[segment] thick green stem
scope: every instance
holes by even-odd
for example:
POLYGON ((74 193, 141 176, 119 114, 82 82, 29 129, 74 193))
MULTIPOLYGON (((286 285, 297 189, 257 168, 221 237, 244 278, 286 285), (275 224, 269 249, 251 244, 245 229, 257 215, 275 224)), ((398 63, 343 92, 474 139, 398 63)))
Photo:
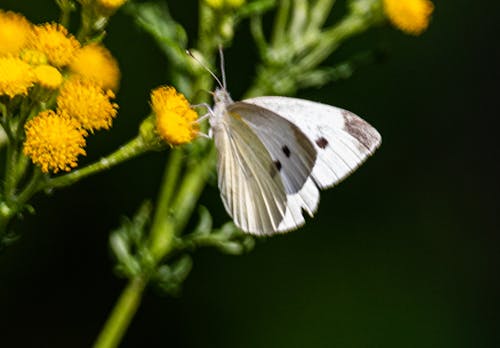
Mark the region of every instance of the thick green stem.
POLYGON ((94 345, 94 348, 108 348, 117 347, 124 335, 140 304, 141 300, 147 281, 141 277, 137 277, 130 280, 114 307, 94 345))
POLYGON ((182 158, 182 153, 180 149, 173 150, 166 172, 164 182, 157 205, 157 207, 151 231, 151 242, 150 249, 154 259, 158 262, 168 255, 173 246, 173 237, 177 234, 181 233, 194 210, 208 178, 212 170, 215 157, 215 148, 212 146, 210 151, 202 160, 187 167, 186 173, 177 191, 176 198, 172 201, 173 192, 177 188, 176 186, 182 158))
POLYGON ((176 200, 173 201, 173 207, 175 207, 175 218, 177 229, 178 231, 182 231, 190 217, 202 192, 208 178, 213 171, 216 155, 215 146, 210 144, 210 150, 201 161, 198 162, 189 167, 178 194, 176 200))
POLYGON ((182 159, 183 153, 182 149, 176 148, 178 149, 172 149, 163 180, 163 184, 159 196, 151 231, 151 242, 150 249, 155 260, 160 260, 164 255, 168 253, 172 245, 172 240, 175 233, 175 227, 172 221, 170 211, 170 204, 173 195, 177 187, 178 179, 182 164, 182 159))

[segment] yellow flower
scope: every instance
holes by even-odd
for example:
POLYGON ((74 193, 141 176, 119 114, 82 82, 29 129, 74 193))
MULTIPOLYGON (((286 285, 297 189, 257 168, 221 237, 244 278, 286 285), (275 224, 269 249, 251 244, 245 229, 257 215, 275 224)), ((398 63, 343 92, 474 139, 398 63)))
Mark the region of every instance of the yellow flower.
POLYGON ((49 65, 39 65, 34 68, 34 72, 38 83, 44 87, 50 89, 57 89, 61 85, 63 81, 63 77, 61 73, 54 67, 49 65))
POLYGON ((118 87, 120 76, 120 72, 117 61, 105 47, 97 44, 93 44, 85 46, 79 50, 74 59, 70 65, 70 70, 75 73, 92 80, 99 84, 102 88, 116 91, 118 87))
POLYGON ((61 25, 56 23, 45 23, 47 24, 39 25, 34 27, 32 36, 29 44, 30 48, 37 50, 45 54, 51 64, 57 67, 62 67, 67 65, 71 62, 80 46, 75 37, 68 33, 67 29, 61 25))
POLYGON ((11 12, 5 12, 0 9, 0 55, 12 54, 16 54, 26 45, 32 29, 31 23, 23 16, 19 14, 11 12))
POLYGON ((168 143, 172 145, 180 145, 191 141, 198 135, 199 126, 196 121, 198 116, 196 112, 190 108, 190 104, 184 96, 176 91, 173 87, 162 86, 157 88, 151 92, 151 106, 153 111, 156 116, 156 124, 159 135, 168 143))
POLYGON ((83 128, 92 131, 102 129, 110 129, 113 119, 117 114, 118 105, 109 101, 115 97, 113 92, 110 90, 105 91, 93 81, 76 78, 72 78, 65 82, 61 89, 57 98, 57 106, 60 111, 66 113, 71 117, 79 121, 83 128))
POLYGON ((68 171, 77 166, 77 159, 79 155, 86 155, 84 148, 86 144, 85 137, 85 131, 81 129, 80 124, 75 120, 65 115, 57 114, 51 110, 41 112, 41 113, 26 123, 25 127, 26 137, 24 144, 23 152, 27 156, 47 174, 49 170, 55 173, 62 171, 68 171))
POLYGON ((392 23, 395 26, 407 34, 418 35, 427 29, 434 6, 432 2, 428 0, 383 0, 384 7, 384 11, 386 15, 392 23))
POLYGON ((0 95, 6 95, 12 98, 17 95, 28 95, 28 89, 35 83, 35 76, 31 66, 27 63, 18 58, 8 56, 6 57, 0 57, 0 95))

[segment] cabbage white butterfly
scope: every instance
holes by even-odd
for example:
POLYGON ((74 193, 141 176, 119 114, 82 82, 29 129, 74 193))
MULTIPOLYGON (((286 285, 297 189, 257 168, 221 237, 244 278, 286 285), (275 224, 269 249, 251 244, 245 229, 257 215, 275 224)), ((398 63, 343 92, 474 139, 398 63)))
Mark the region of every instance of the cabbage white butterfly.
POLYGON ((217 169, 219 190, 226 210, 240 230, 257 235, 269 235, 296 229, 304 224, 303 209, 312 217, 319 204, 319 190, 333 186, 345 178, 367 159, 381 143, 381 137, 377 130, 359 117, 349 111, 328 105, 296 98, 273 96, 258 97, 234 102, 226 89, 224 69, 222 69, 223 84, 212 74, 220 85, 214 93, 214 107, 208 114, 211 131, 218 152, 217 169))

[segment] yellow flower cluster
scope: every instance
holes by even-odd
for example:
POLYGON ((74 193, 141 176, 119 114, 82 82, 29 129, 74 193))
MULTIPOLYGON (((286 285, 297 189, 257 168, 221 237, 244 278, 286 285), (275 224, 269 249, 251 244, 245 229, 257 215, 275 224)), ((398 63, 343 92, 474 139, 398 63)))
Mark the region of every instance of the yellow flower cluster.
POLYGON ((429 24, 431 15, 434 9, 434 6, 432 2, 428 0, 383 0, 384 11, 390 22, 396 27, 407 34, 418 35, 427 29, 429 24))
POLYGON ((197 120, 198 115, 195 111, 191 109, 190 105, 186 98, 182 94, 177 92, 173 87, 162 86, 155 89, 151 92, 151 106, 153 111, 156 116, 156 124, 158 133, 163 140, 172 145, 179 145, 190 142, 198 135, 199 127, 197 120))
POLYGON ((0 69, 4 70, 16 65, 10 74, 0 74, 0 95, 6 95, 12 98, 17 94, 26 96, 29 92, 29 87, 38 84, 46 88, 57 89, 63 81, 63 74, 69 69, 68 73, 78 75, 93 81, 103 88, 116 91, 119 85, 120 71, 117 62, 110 52, 103 45, 93 44, 82 47, 76 38, 68 32, 66 28, 56 23, 47 23, 39 25, 33 25, 23 16, 19 14, 0 10, 0 58, 7 57, 11 60, 2 62, 0 69), (55 68, 48 74, 47 65, 55 68), (30 67, 23 65, 21 61, 28 63, 30 67), (38 69, 41 64, 44 68, 38 69), (29 70, 39 70, 34 72, 29 70), (36 76, 35 80, 32 76, 36 76))
MULTIPOLYGON (((24 146, 24 153, 45 172, 67 171, 76 166, 78 155, 85 155, 85 136, 99 129, 109 129, 117 113, 117 104, 112 102, 115 96, 113 91, 118 89, 120 77, 120 70, 117 62, 110 52, 102 45, 94 43, 82 46, 78 40, 62 25, 55 23, 31 24, 22 14, 0 10, 0 98, 11 99, 18 96, 36 99, 43 97, 48 109, 43 111, 27 122, 25 126, 26 136, 24 146)), ((98 0, 96 5, 112 9, 121 6, 126 0, 98 0)))

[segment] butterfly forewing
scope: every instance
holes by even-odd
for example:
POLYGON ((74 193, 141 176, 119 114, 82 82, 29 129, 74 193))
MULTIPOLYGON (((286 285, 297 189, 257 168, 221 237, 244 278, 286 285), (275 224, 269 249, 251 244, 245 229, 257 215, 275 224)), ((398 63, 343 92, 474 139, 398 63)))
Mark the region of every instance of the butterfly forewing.
POLYGON ((292 122, 310 139, 318 153, 317 159, 311 175, 320 188, 326 188, 334 185, 346 177, 370 156, 380 144, 381 140, 380 134, 368 123, 352 113, 348 111, 328 105, 295 98, 283 97, 258 97, 243 101, 269 110, 292 122))
POLYGON ((308 138, 296 125, 272 111, 252 104, 241 102, 236 102, 228 106, 228 111, 239 117, 253 130, 268 152, 276 165, 281 176, 287 194, 293 194, 298 192, 303 186, 309 176, 310 176, 315 163, 317 154, 314 146, 308 138))
POLYGON ((286 214, 275 232, 285 232, 302 226, 305 222, 303 211, 307 212, 311 217, 316 210, 319 202, 319 190, 310 177, 316 161, 317 153, 314 146, 306 135, 294 124, 272 111, 252 104, 241 102, 236 102, 227 107, 230 111, 239 116, 253 130, 265 147, 277 167, 284 184, 287 197, 286 214))
POLYGON ((215 144, 218 149, 218 184, 225 207, 228 212, 233 218, 236 225, 245 231, 256 234, 270 234, 277 230, 286 213, 286 193, 277 167, 266 148, 249 126, 237 115, 226 111, 221 117, 217 127, 213 128, 215 144))

